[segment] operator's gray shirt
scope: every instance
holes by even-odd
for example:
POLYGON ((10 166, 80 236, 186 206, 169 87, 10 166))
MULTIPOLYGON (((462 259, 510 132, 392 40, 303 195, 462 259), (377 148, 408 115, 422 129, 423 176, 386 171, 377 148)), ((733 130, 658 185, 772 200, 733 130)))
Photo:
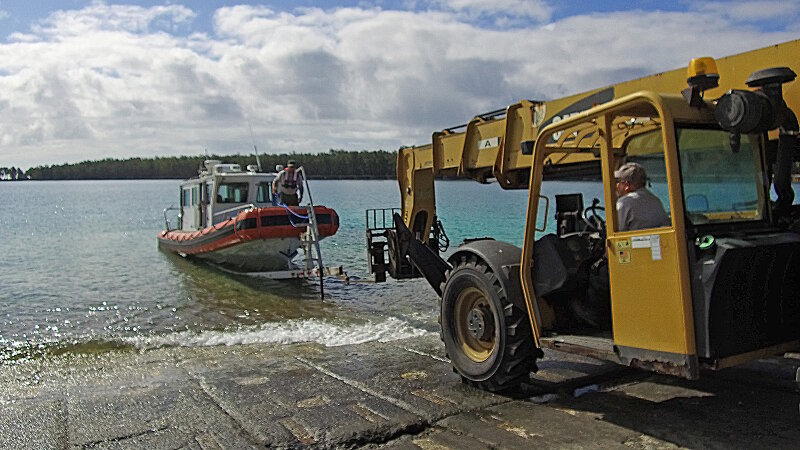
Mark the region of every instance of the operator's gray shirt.
POLYGON ((642 187, 623 196, 618 199, 616 205, 619 224, 619 231, 633 230, 666 226, 670 224, 669 218, 660 200, 646 188, 642 187))

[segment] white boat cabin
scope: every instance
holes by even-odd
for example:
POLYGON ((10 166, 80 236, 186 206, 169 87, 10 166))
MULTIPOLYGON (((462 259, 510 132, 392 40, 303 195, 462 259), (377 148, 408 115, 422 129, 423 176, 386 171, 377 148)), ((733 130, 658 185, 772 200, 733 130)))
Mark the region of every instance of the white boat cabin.
POLYGON ((188 180, 181 184, 180 201, 179 226, 181 230, 198 230, 234 217, 241 211, 252 205, 258 207, 273 206, 272 182, 278 174, 272 173, 260 173, 255 165, 248 165, 243 172, 239 164, 225 164, 218 160, 206 160, 198 177, 188 180))

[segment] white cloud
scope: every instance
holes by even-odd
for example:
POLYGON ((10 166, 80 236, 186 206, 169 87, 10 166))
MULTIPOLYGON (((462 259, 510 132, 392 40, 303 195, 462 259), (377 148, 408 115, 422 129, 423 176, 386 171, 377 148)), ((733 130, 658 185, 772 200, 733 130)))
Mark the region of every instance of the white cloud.
MULTIPOLYGON (((251 146, 247 122, 251 122, 261 151, 325 151, 330 148, 394 150, 398 146, 426 142, 432 131, 467 121, 473 115, 526 98, 548 99, 684 65, 694 55, 722 56, 796 38, 795 31, 764 33, 711 11, 695 10, 683 13, 636 11, 571 17, 544 25, 508 28, 496 28, 493 15, 486 26, 472 18, 491 12, 472 0, 453 0, 425 10, 384 10, 372 7, 325 10, 314 8, 283 12, 265 7, 237 6, 216 10, 211 33, 187 33, 195 13, 180 4, 147 8, 97 3, 83 9, 56 12, 25 33, 17 33, 0 46, 0 166, 27 166, 112 157, 194 154, 206 147, 213 152, 248 152, 251 146)), ((509 0, 503 11, 540 3, 509 0)), ((527 16, 532 20, 547 20, 546 5, 527 16)), ((787 28, 796 31, 798 21, 795 14, 787 28)))
POLYGON ((764 20, 785 17, 795 17, 800 10, 800 4, 793 2, 788 2, 781 0, 747 0, 745 1, 731 1, 693 2, 691 7, 705 14, 712 14, 738 21, 750 22, 758 20, 764 20))
POLYGON ((14 42, 36 42, 40 40, 40 39, 37 35, 15 32, 10 34, 7 41, 14 42))
POLYGON ((194 13, 188 8, 178 5, 167 5, 148 8, 131 5, 108 5, 102 2, 97 1, 81 10, 61 10, 54 12, 40 24, 33 27, 34 32, 59 36, 84 34, 102 30, 125 31, 133 33, 149 32, 155 27, 173 29, 194 19, 194 13))

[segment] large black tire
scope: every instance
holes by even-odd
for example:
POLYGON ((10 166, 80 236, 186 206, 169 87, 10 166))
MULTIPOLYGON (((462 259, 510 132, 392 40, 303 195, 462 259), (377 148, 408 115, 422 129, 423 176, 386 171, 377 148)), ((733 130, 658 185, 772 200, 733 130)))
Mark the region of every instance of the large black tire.
POLYGON ((508 289, 486 264, 475 255, 460 255, 453 269, 447 272, 440 304, 440 314, 441 336, 455 371, 460 374, 464 382, 492 392, 507 392, 515 389, 524 381, 528 380, 531 372, 536 370, 536 358, 542 354, 534 345, 530 324, 524 305, 524 300, 520 298, 509 298, 508 289))

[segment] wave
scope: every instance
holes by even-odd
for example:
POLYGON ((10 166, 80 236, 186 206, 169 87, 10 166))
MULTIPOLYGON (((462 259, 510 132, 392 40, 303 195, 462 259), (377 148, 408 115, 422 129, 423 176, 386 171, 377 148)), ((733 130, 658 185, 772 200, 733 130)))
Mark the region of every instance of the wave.
POLYGON ((313 342, 329 347, 364 343, 374 341, 385 342, 424 335, 431 332, 411 326, 407 322, 391 317, 379 322, 369 321, 362 324, 336 324, 317 319, 293 320, 264 324, 254 327, 223 331, 211 330, 197 332, 186 331, 162 335, 127 337, 122 339, 124 343, 131 345, 140 350, 145 350, 162 347, 228 346, 254 344, 288 344, 313 342))

